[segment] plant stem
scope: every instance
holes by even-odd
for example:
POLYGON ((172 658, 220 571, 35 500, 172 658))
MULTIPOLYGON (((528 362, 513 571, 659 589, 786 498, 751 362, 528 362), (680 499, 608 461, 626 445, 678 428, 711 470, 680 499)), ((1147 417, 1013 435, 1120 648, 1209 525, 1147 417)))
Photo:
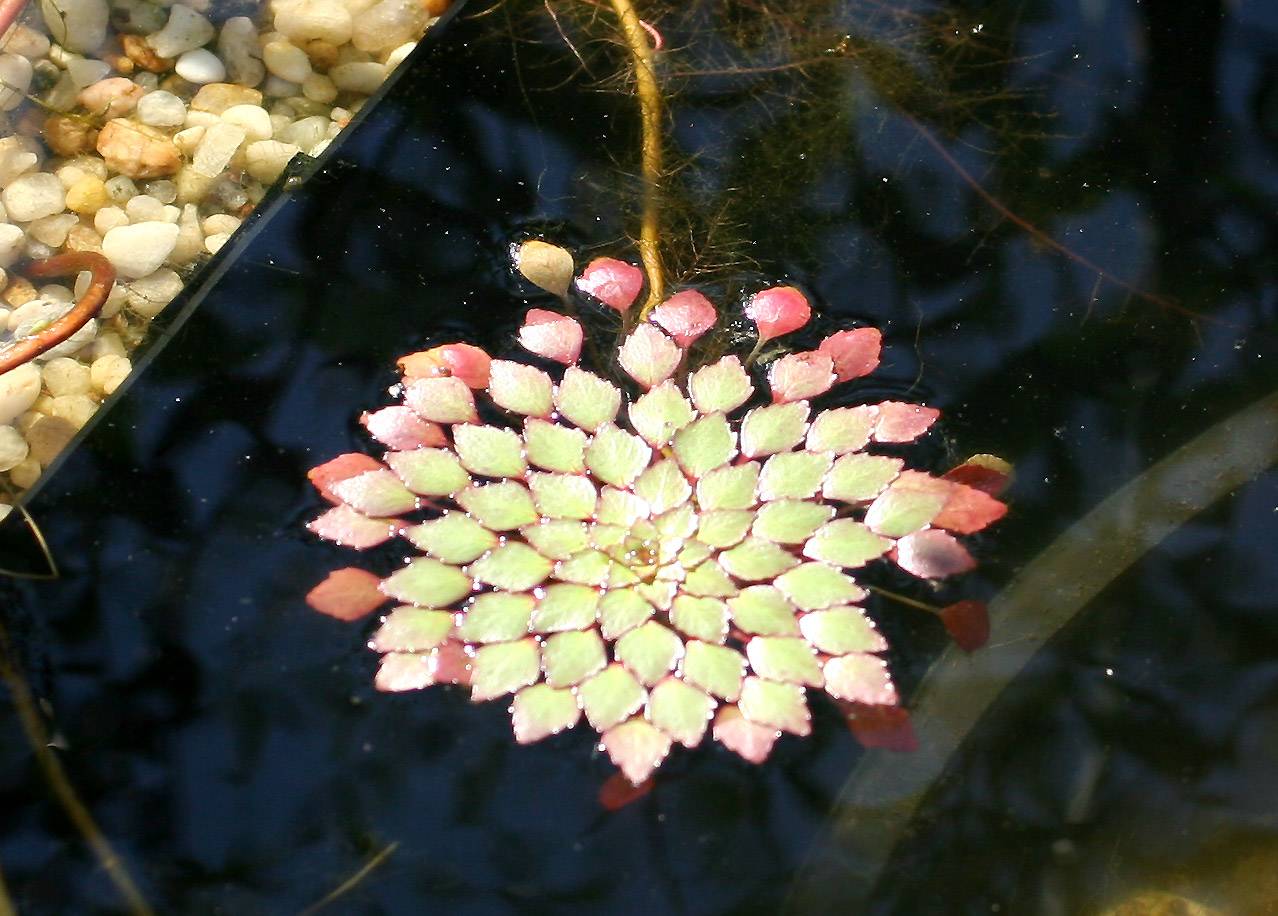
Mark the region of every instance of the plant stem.
POLYGON ((351 876, 326 896, 299 913, 299 916, 310 916, 324 908, 355 888, 360 883, 374 870, 384 862, 400 846, 399 841, 393 841, 383 848, 351 876))
POLYGON ((870 591, 907 606, 913 607, 934 614, 940 614, 940 609, 933 605, 914 599, 902 594, 870 584, 864 585, 870 591))
POLYGON ((630 0, 610 0, 621 25, 621 30, 634 61, 636 88, 640 109, 642 134, 641 149, 641 168, 644 187, 643 206, 638 247, 648 281, 648 295, 638 317, 642 320, 652 308, 664 299, 664 278, 659 249, 659 213, 658 186, 662 172, 663 153, 662 142, 662 99, 655 72, 653 49, 639 16, 630 0))
POLYGON ((0 872, 0 916, 17 916, 18 912, 5 883, 2 870, 0 872))

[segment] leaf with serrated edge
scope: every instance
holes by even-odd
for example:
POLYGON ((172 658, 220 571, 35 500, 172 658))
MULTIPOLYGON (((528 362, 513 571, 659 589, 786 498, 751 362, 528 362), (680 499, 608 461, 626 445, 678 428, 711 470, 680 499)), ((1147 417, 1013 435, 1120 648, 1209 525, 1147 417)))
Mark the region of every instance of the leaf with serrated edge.
POLYGON ((592 474, 603 482, 621 488, 629 487, 648 464, 651 457, 651 448, 638 437, 628 433, 610 423, 601 427, 587 447, 585 454, 586 463, 592 474))
POLYGON ((612 761, 635 786, 646 780, 665 758, 670 751, 671 739, 657 728, 641 718, 636 717, 610 729, 602 735, 601 743, 612 761))
POLYGON ((531 621, 533 632, 547 633, 571 630, 580 630, 594 625, 600 597, 598 590, 584 585, 558 582, 548 585, 539 599, 531 621))
POLYGON ((578 427, 589 432, 594 432, 606 423, 611 423, 615 418, 620 407, 621 393, 617 388, 594 374, 571 365, 566 370, 560 383, 554 392, 554 402, 558 412, 578 427))
POLYGON ((638 398, 629 406, 628 415, 631 426, 654 448, 659 448, 669 443, 675 432, 692 422, 695 416, 691 405, 672 381, 666 381, 638 398))
POLYGON ((731 702, 737 700, 745 672, 746 662, 740 653, 728 647, 692 640, 687 643, 685 655, 680 670, 683 679, 709 693, 731 702))
POLYGON ((498 406, 519 414, 538 417, 549 417, 553 411, 552 381, 546 373, 533 367, 505 360, 493 360, 490 369, 489 395, 498 406))
POLYGON ((839 408, 823 411, 814 418, 807 434, 805 446, 809 451, 828 451, 838 455, 859 451, 867 445, 877 416, 877 408, 871 405, 839 408))
POLYGON ((361 423, 375 439, 390 449, 409 450, 424 447, 438 447, 447 445, 447 438, 439 425, 421 418, 411 408, 401 405, 392 405, 361 415, 361 423))
POLYGON ((674 599, 670 615, 670 623, 686 636, 709 643, 722 643, 727 636, 728 609, 722 600, 711 598, 700 598, 689 595, 679 595, 674 599))
POLYGON ((548 471, 564 473, 579 473, 585 471, 584 452, 588 437, 580 430, 563 426, 539 418, 531 417, 526 420, 523 438, 527 461, 532 465, 548 471))
POLYGON ((663 513, 685 503, 691 496, 692 490, 679 466, 672 460, 666 459, 650 466, 636 479, 634 486, 634 493, 649 504, 652 513, 663 513))
POLYGON ((853 653, 828 659, 825 665, 826 691, 832 696, 838 699, 870 705, 898 705, 899 698, 890 676, 886 662, 875 654, 853 653))
POLYGON ((673 440, 673 452, 681 467, 694 478, 699 478, 714 469, 726 464, 736 453, 736 436, 723 414, 717 413, 704 416, 677 432, 673 440))
POLYGON ((628 528, 649 516, 648 504, 632 493, 613 487, 605 487, 601 490, 597 513, 597 521, 602 523, 622 526, 628 528))
POLYGON ((745 537, 754 521, 755 513, 750 510, 719 510, 701 513, 696 539, 713 547, 725 548, 737 543, 745 537))
POLYGON ((646 389, 652 388, 667 380, 677 367, 683 352, 674 342, 652 324, 640 324, 623 342, 618 352, 620 366, 640 385, 646 389))
POLYGON ((471 564, 467 571, 475 580, 509 592, 521 592, 530 589, 544 581, 552 571, 552 563, 532 548, 522 542, 507 542, 471 564))
POLYGON ((584 334, 581 325, 572 318, 555 312, 539 309, 530 309, 526 314, 524 323, 519 330, 519 341, 524 348, 537 355, 567 365, 576 363, 580 355, 584 334))
POLYGON ((709 414, 717 412, 728 413, 747 401, 754 391, 751 379, 736 356, 727 356, 712 364, 702 367, 692 374, 689 381, 689 391, 694 404, 700 413, 709 414))
POLYGON ((805 639, 782 637, 754 637, 746 646, 746 651, 752 670, 760 676, 772 680, 818 687, 824 685, 824 679, 814 651, 805 639))
POLYGON ((838 655, 856 652, 879 652, 888 649, 886 641, 862 609, 852 606, 845 606, 804 614, 799 621, 800 629, 805 639, 822 652, 831 655, 838 655))
POLYGON ((969 571, 975 566, 975 562, 964 546, 947 532, 935 529, 926 529, 906 536, 897 541, 895 561, 903 570, 918 577, 931 579, 948 577, 969 571))
POLYGON ((875 534, 863 524, 850 518, 833 519, 817 530, 804 546, 803 555, 811 559, 846 568, 857 568, 884 555, 892 546, 892 542, 875 534))
POLYGON ((875 442, 892 443, 905 443, 912 442, 925 433, 941 415, 939 410, 921 405, 902 402, 889 401, 878 404, 878 415, 873 434, 875 442))
POLYGON ((753 535, 775 542, 785 544, 799 544, 804 542, 819 528, 830 520, 836 514, 833 506, 802 500, 791 500, 785 499, 764 504, 758 511, 752 530, 753 535))
POLYGON ((528 634, 530 617, 535 603, 534 597, 527 593, 488 592, 475 596, 464 611, 457 629, 458 637, 468 642, 479 643, 503 642, 521 638, 528 634))
POLYGON ((594 630, 558 633, 547 638, 542 646, 542 662, 546 683, 554 687, 570 687, 603 669, 607 662, 605 647, 598 633, 594 630))
POLYGON ((683 539, 691 536, 696 529, 698 523, 696 510, 687 503, 654 518, 652 522, 659 535, 663 538, 683 539))
POLYGON ((704 692, 674 677, 665 679, 654 687, 649 696, 647 714, 650 721, 673 739, 686 747, 694 747, 702 740, 716 705, 715 701, 704 692))
POLYGON ((346 505, 337 505, 307 524, 307 528, 319 537, 339 545, 358 550, 363 550, 378 546, 396 534, 399 529, 399 520, 384 518, 371 518, 346 505))
POLYGON ((536 682, 540 674, 540 653, 536 639, 528 638, 515 642, 490 644, 480 647, 475 653, 471 678, 471 698, 476 701, 490 700, 536 682))
POLYGON ((769 368, 768 378, 774 402, 781 403, 808 399, 819 396, 829 390, 836 380, 833 361, 828 354, 817 351, 808 351, 784 356, 774 362, 769 368))
POLYGON ((514 431, 497 427, 462 424, 453 428, 454 448, 463 466, 473 474, 499 478, 521 476, 527 469, 523 454, 523 441, 514 431))
POLYGON ((623 635, 615 644, 615 656, 646 685, 653 685, 672 670, 683 654, 683 643, 675 633, 653 621, 649 621, 623 635))
POLYGON ((565 559, 585 549, 589 543, 589 529, 585 523, 569 520, 546 520, 539 523, 521 527, 520 533, 539 553, 553 560, 565 559))
POLYGON ((827 337, 821 343, 819 349, 832 357, 838 381, 842 382, 867 375, 877 367, 880 358, 882 337, 881 332, 874 328, 861 328, 837 332, 827 337))
POLYGON ((579 698, 589 723, 598 731, 603 732, 632 715, 643 705, 648 696, 647 692, 627 669, 619 663, 613 663, 598 673, 582 682, 577 689, 579 698))
POLYGON ((366 616, 385 602, 386 598, 381 588, 381 580, 371 573, 353 566, 333 571, 321 582, 312 588, 305 598, 307 604, 315 611, 343 621, 354 621, 366 616))
POLYGON ((380 517, 397 515, 413 511, 417 506, 417 496, 405 487, 396 474, 384 469, 366 472, 334 483, 330 488, 333 494, 344 503, 365 516, 380 517))
POLYGON ((756 460, 747 463, 717 468, 702 476, 697 483, 697 505, 703 510, 736 509, 748 509, 756 505, 760 466, 756 460))
POLYGON ((890 483, 897 477, 903 464, 901 459, 857 453, 842 456, 834 464, 823 485, 823 496, 827 499, 850 503, 857 503, 872 500, 890 483))
POLYGON ((688 573, 683 584, 683 590, 690 595, 708 597, 730 597, 738 594, 738 589, 721 566, 715 560, 707 560, 688 573))
POLYGON ((854 603, 864 599, 866 592, 850 577, 823 563, 809 562, 795 568, 777 578, 775 584, 792 603, 804 610, 819 610, 836 605, 854 603))
POLYGON ((571 557, 556 564, 555 571, 556 578, 571 583, 599 586, 606 585, 609 579, 612 563, 611 559, 602 552, 588 549, 579 552, 571 557))
POLYGON ((483 485, 474 485, 461 490, 455 498, 459 505, 487 528, 496 531, 507 531, 531 524, 537 520, 538 515, 529 491, 522 484, 507 480, 483 485))
POLYGON ((721 706, 717 712, 712 731, 714 739, 750 763, 759 764, 766 760, 776 740, 778 732, 775 728, 760 725, 747 720, 736 705, 721 706))
POLYGON ((599 618, 601 631, 606 640, 614 640, 647 621, 656 612, 651 604, 633 590, 625 588, 619 589, 613 588, 604 593, 599 605, 599 618))
POLYGON ((381 582, 381 591, 389 597, 414 605, 431 608, 447 607, 469 594, 471 590, 471 579, 459 569, 430 558, 421 557, 414 560, 381 582))
POLYGON ((454 454, 444 449, 424 448, 408 452, 391 452, 386 454, 386 461, 392 470, 412 492, 425 496, 452 496, 470 484, 470 477, 454 454))
POLYGON ((728 599, 727 603, 735 626, 748 634, 772 636, 799 635, 800 631, 796 616, 797 610, 778 588, 768 585, 745 588, 738 596, 728 599))
POLYGON ((557 689, 540 682, 520 690, 514 697, 511 708, 513 730, 518 743, 527 744, 561 732, 574 726, 580 718, 581 711, 573 691, 569 689, 557 689))
POLYGON ((596 512, 597 492, 594 485, 588 477, 581 475, 534 472, 528 475, 528 482, 536 507, 543 518, 561 518, 583 520, 592 518, 596 512))
POLYGON ((421 689, 435 684, 434 670, 429 655, 413 653, 392 653, 382 655, 374 681, 375 690, 386 692, 400 692, 421 689))
POLYGON ((457 564, 470 562, 497 546, 499 539, 496 535, 463 513, 449 511, 437 518, 406 529, 404 533, 408 540, 420 550, 446 563, 457 564))
POLYGON ((899 538, 925 527, 939 514, 949 496, 948 488, 954 486, 948 482, 936 479, 922 473, 906 471, 874 500, 866 511, 865 524, 876 533, 888 537, 899 538))
POLYGON ((773 405, 749 411, 743 419, 740 433, 742 454, 750 458, 765 456, 789 450, 803 440, 806 433, 809 404, 805 401, 796 401, 790 403, 773 405))
POLYGON ((758 724, 772 727, 804 737, 811 732, 810 713, 807 706, 803 687, 797 684, 782 683, 755 677, 747 677, 743 684, 738 706, 747 719, 758 724))
POLYGON ((789 498, 806 499, 814 496, 821 487, 825 476, 833 464, 833 454, 826 452, 799 451, 776 454, 767 459, 762 470, 759 483, 759 498, 764 501, 789 498))
POLYGON ((475 422, 478 417, 471 389, 460 378, 450 377, 417 378, 406 386, 404 397, 405 404, 426 421, 446 424, 475 422))
POLYGON ((734 547, 720 554, 718 560, 724 569, 736 579, 748 582, 769 581, 789 569, 797 565, 799 561, 789 552, 771 541, 755 537, 750 537, 734 547))
POLYGON ((393 609, 372 637, 371 646, 376 652, 420 652, 429 650, 441 644, 447 639, 453 624, 453 615, 446 611, 405 606, 393 609))

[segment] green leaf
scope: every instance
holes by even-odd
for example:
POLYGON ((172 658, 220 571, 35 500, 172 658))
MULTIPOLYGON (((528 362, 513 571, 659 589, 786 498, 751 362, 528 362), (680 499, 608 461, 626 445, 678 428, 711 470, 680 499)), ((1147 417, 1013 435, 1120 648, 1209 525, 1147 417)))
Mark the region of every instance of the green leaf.
POLYGON ((498 536, 463 513, 449 511, 437 518, 406 529, 404 534, 413 545, 424 552, 446 563, 455 564, 468 563, 498 545, 498 536))
POLYGON ((386 456, 387 464, 407 487, 415 493, 425 496, 451 496, 470 484, 472 480, 457 458, 451 451, 433 448, 422 448, 407 452, 389 452, 386 456))
POLYGON ((753 722, 802 736, 810 733, 810 716, 802 686, 766 680, 756 677, 747 677, 744 682, 738 706, 745 717, 753 722))
POLYGON ((641 582, 634 585, 634 591, 659 610, 666 611, 670 609, 673 599, 678 590, 678 584, 673 582, 659 580, 651 582, 641 582))
POLYGON ((589 527, 582 522, 569 520, 545 520, 539 523, 522 527, 519 532, 539 553, 553 560, 566 559, 586 548, 590 542, 589 527))
POLYGON ((568 366, 554 395, 555 405, 561 415, 580 428, 593 433, 605 424, 610 423, 615 419, 621 403, 621 394, 618 389, 597 376, 574 366, 568 366))
POLYGON ((876 533, 884 536, 899 538, 921 529, 933 520, 944 506, 950 492, 950 485, 945 481, 937 480, 919 472, 906 472, 874 501, 866 511, 865 524, 876 533))
POLYGON ((728 573, 739 580, 748 581, 769 581, 787 570, 796 566, 799 562, 790 552, 770 541, 756 537, 751 537, 719 555, 719 562, 728 573))
POLYGON ((613 663, 597 674, 582 682, 577 689, 579 698, 589 723, 598 731, 603 732, 632 715, 641 707, 647 698, 647 692, 627 669, 619 663, 613 663))
POLYGON ((590 526, 590 545, 616 559, 623 559, 627 556, 628 548, 625 543, 629 535, 629 529, 619 525, 605 524, 596 522, 590 526))
POLYGON ((683 643, 675 633, 653 621, 649 621, 623 635, 615 644, 615 655, 644 685, 653 685, 673 669, 683 654, 683 643))
POLYGON ((645 622, 656 612, 653 606, 631 588, 613 588, 604 593, 599 605, 599 618, 601 631, 605 639, 612 641, 645 622))
POLYGON ((808 499, 820 490, 823 480, 833 463, 832 453, 799 451, 772 455, 764 465, 759 484, 759 497, 765 501, 784 499, 808 499))
POLYGON ((634 485, 634 493, 647 502, 653 513, 663 513, 686 502, 691 495, 692 490, 679 466, 672 460, 666 459, 650 466, 639 476, 634 485))
POLYGON ((831 519, 835 513, 833 506, 802 500, 785 499, 764 504, 758 511, 752 530, 755 535, 777 543, 790 544, 803 543, 820 527, 831 519))
POLYGON ((748 412, 742 422, 741 431, 741 452, 750 458, 759 457, 789 450, 803 440, 806 431, 809 406, 806 401, 796 401, 791 403, 779 404, 754 409, 748 412))
POLYGON ((797 610, 777 587, 764 585, 747 587, 739 595, 727 601, 734 625, 745 633, 770 636, 799 635, 800 629, 796 618, 797 610))
POLYGON ((610 567, 607 581, 605 587, 609 589, 615 589, 627 587, 638 583, 642 580, 630 569, 621 563, 614 561, 610 567))
POLYGON ((493 360, 490 367, 489 394, 495 404, 507 410, 524 415, 549 418, 553 409, 552 392, 553 388, 550 376, 537 368, 506 360, 493 360))
POLYGON ((607 663, 605 647, 597 631, 592 630, 558 633, 547 638, 542 646, 542 661, 546 683, 553 687, 570 687, 601 670, 607 663))
POLYGON ((512 541, 503 544, 475 562, 468 568, 468 572, 475 580, 508 592, 521 592, 530 589, 544 581, 551 574, 552 562, 524 543, 512 541))
POLYGON ((555 577, 565 582, 597 586, 602 586, 608 584, 613 562, 607 555, 599 551, 587 549, 579 552, 566 560, 559 561, 555 570, 555 577))
POLYGON ((585 454, 586 464, 594 476, 604 482, 619 488, 628 488, 648 464, 651 457, 651 448, 638 437, 627 433, 610 423, 600 428, 587 448, 585 454))
POLYGON ((527 468, 523 455, 523 441, 514 431, 497 427, 462 424, 453 428, 454 448, 463 466, 472 473, 494 478, 521 477, 527 468))
POLYGON ((746 661, 739 652, 727 647, 693 640, 687 643, 685 656, 681 666, 682 679, 707 692, 730 702, 738 698, 745 671, 746 661))
POLYGON ((537 467, 550 471, 564 473, 580 473, 585 470, 584 452, 588 439, 581 430, 563 426, 538 418, 528 418, 525 423, 524 440, 527 461, 537 467))
POLYGON ((721 566, 714 560, 708 560, 689 572, 684 581, 683 590, 690 595, 708 597, 730 597, 738 594, 738 589, 721 566))
POLYGON ((652 723, 672 738, 687 747, 695 747, 703 738, 716 704, 712 698, 700 690, 671 676, 654 687, 649 697, 647 714, 652 723))
POLYGON ((804 546, 803 553, 808 558, 847 568, 858 568, 886 553, 893 546, 891 541, 876 535, 865 525, 852 519, 842 518, 832 520, 817 530, 804 546))
POLYGON ((837 460, 827 477, 823 487, 824 498, 851 503, 858 503, 873 499, 897 476, 903 464, 902 459, 856 453, 843 456, 837 460))
POLYGON ((510 641, 528 636, 530 618, 535 602, 533 595, 498 592, 489 592, 478 595, 470 602, 458 627, 458 636, 463 640, 473 643, 489 643, 510 641))
POLYGON ((573 727, 581 716, 576 697, 571 689, 555 689, 543 683, 538 683, 520 690, 515 696, 511 706, 513 728, 517 742, 523 744, 530 743, 573 727))
POLYGON ((483 485, 473 485, 460 491, 455 497, 458 504, 484 526, 495 531, 506 531, 532 524, 538 517, 532 498, 525 486, 516 482, 507 480, 483 485))
POLYGON ((453 627, 453 616, 449 611, 431 610, 409 606, 394 608, 371 638, 372 648, 378 652, 426 652, 446 641, 453 627))
POLYGON ((471 695, 473 700, 480 701, 493 699, 536 682, 540 674, 540 654, 537 641, 531 637, 514 642, 499 643, 482 646, 476 651, 471 674, 471 695))
POLYGON ((775 584, 792 603, 804 610, 818 610, 833 606, 858 602, 867 594, 852 578, 823 563, 809 562, 795 568, 777 578, 775 584))
POLYGON ((690 504, 685 504, 652 519, 652 523, 657 533, 663 540, 674 539, 681 540, 691 536, 698 526, 697 512, 690 504))
POLYGON ((750 509, 757 503, 757 490, 761 466, 756 460, 743 464, 721 467, 709 472, 697 481, 697 503, 702 510, 750 509))
POLYGON ((746 651, 752 670, 766 679, 815 687, 823 687, 824 679, 814 651, 805 639, 781 637, 755 637, 746 644, 746 651))
POLYGON ((710 471, 727 463, 736 454, 736 437, 723 413, 715 413, 703 417, 683 428, 673 438, 673 452, 681 467, 693 478, 699 478, 710 471))
POLYGON ((753 393, 753 383, 736 356, 727 356, 694 372, 689 380, 689 389, 693 402, 700 413, 707 414, 718 412, 727 413, 743 404, 753 393))
POLYGON ((432 608, 447 607, 470 593, 472 585, 470 579, 460 569, 429 558, 417 558, 382 582, 381 589, 386 596, 417 606, 432 608))
POLYGON ((638 383, 646 389, 659 385, 671 376, 683 355, 683 351, 661 331, 651 324, 640 324, 622 343, 618 351, 618 360, 622 368, 638 383))
POLYGON ((654 726, 641 718, 633 718, 612 728, 602 735, 601 743, 613 762, 633 785, 638 785, 645 781, 668 754, 671 744, 670 738, 654 726))
POLYGON ((694 568, 712 556, 714 552, 710 547, 698 541, 685 541, 676 556, 676 562, 684 569, 694 568))
POLYGON ((826 691, 837 699, 869 705, 882 705, 893 706, 899 704, 899 697, 891 679, 886 662, 877 655, 854 653, 829 659, 825 664, 826 691))
POLYGON ((599 590, 583 585, 559 582, 546 586, 532 617, 532 627, 535 632, 540 633, 585 629, 594 625, 600 598, 599 590))
POLYGON ((686 636, 710 643, 722 643, 727 635, 728 610, 723 601, 713 598, 700 598, 684 594, 674 598, 670 615, 670 623, 686 636))
POLYGON ((596 517, 598 522, 630 528, 650 514, 646 502, 628 491, 611 487, 604 487, 601 491, 596 517))
POLYGON ((692 422, 694 415, 691 405, 672 381, 666 381, 641 396, 630 405, 628 415, 632 427, 654 448, 660 448, 668 444, 675 432, 692 422))
POLYGON ((417 496, 403 485, 397 475, 386 469, 368 471, 332 484, 328 489, 345 504, 366 516, 391 516, 412 511, 417 507, 417 496))
POLYGON ((755 512, 748 510, 717 510, 703 513, 700 518, 697 535, 698 540, 712 547, 725 548, 737 543, 744 538, 755 520, 755 512))
POLYGON ((588 477, 581 475, 534 472, 528 475, 528 483, 537 509, 543 518, 560 518, 582 520, 594 518, 597 500, 597 492, 594 485, 588 477))
POLYGON ((471 389, 459 378, 448 376, 441 377, 417 378, 406 387, 404 401, 416 414, 428 421, 447 424, 473 422, 478 418, 471 389))
POLYGON ((804 637, 821 652, 832 655, 842 655, 850 653, 880 652, 887 649, 887 643, 874 624, 860 608, 848 606, 804 614, 800 619, 799 624, 804 637))
POLYGON ((824 410, 814 419, 807 435, 806 449, 816 452, 828 451, 840 455, 858 451, 867 445, 877 417, 877 409, 869 405, 824 410))

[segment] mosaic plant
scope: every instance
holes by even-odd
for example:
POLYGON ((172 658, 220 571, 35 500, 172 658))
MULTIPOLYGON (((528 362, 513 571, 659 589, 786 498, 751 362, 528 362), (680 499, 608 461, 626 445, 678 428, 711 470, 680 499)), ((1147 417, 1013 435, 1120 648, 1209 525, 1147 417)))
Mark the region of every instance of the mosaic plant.
MULTIPOLYGON (((519 250, 519 270, 569 305, 575 298, 620 312, 623 328, 613 365, 582 365, 584 326, 566 313, 531 308, 518 340, 537 360, 495 359, 469 343, 450 344, 402 357, 398 402, 362 417, 369 434, 388 450, 380 460, 354 452, 315 467, 309 477, 332 507, 309 525, 318 536, 360 551, 400 537, 419 552, 386 578, 354 567, 336 571, 307 596, 314 609, 341 619, 357 620, 393 602, 369 641, 381 658, 375 686, 390 692, 441 684, 466 685, 473 699, 506 702, 517 742, 533 742, 583 723, 600 733, 600 746, 631 782, 642 784, 676 744, 695 748, 707 735, 753 763, 765 760, 780 734, 810 731, 809 691, 823 691, 857 718, 899 708, 899 698, 883 655, 888 644, 861 606, 868 594, 856 577, 869 563, 890 563, 923 580, 949 577, 972 569, 974 560, 959 539, 1002 517, 1006 507, 989 493, 1004 471, 996 462, 971 461, 942 478, 909 468, 893 451, 925 434, 939 416, 933 408, 897 401, 818 409, 813 401, 877 368, 882 338, 870 327, 827 335, 814 350, 772 356, 763 386, 751 375, 751 361, 769 342, 806 326, 812 313, 801 291, 785 285, 757 291, 744 305, 758 342, 752 353, 699 358, 698 342, 720 322, 721 311, 696 290, 679 292, 636 321, 643 274, 631 264, 608 258, 593 260, 574 280, 571 254, 536 241, 519 250)), ((971 637, 984 618, 953 629, 971 637)), ((969 601, 952 612, 972 616, 969 601)))

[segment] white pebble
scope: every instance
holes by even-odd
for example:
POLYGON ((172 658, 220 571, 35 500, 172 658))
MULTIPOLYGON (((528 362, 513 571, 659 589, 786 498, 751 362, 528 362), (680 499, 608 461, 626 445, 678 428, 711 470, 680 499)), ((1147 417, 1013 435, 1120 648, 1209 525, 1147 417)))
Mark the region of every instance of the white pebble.
POLYGON ((205 248, 211 254, 216 254, 226 243, 231 238, 230 234, 223 233, 205 237, 205 248))
POLYGON ((99 404, 87 394, 74 394, 54 397, 51 412, 52 416, 66 421, 77 430, 83 427, 96 412, 99 404))
POLYGON ((26 441, 14 426, 0 426, 0 471, 8 471, 15 467, 28 457, 29 448, 26 441))
POLYGON ((272 41, 263 46, 263 62, 270 73, 287 81, 300 84, 311 74, 312 70, 309 59, 305 51, 286 41, 272 41))
POLYGON ((338 91, 332 80, 323 74, 313 73, 302 82, 302 91, 305 97, 311 101, 328 104, 337 98, 338 91))
MULTIPOLYGON (((108 356, 124 356, 126 352, 123 342, 118 334, 114 332, 103 332, 86 351, 86 357, 96 361, 108 356)), ((95 380, 94 385, 99 385, 95 380)))
POLYGON ((174 58, 199 48, 212 40, 215 35, 215 29, 207 19, 189 7, 179 4, 171 7, 168 21, 160 31, 148 36, 147 42, 158 56, 169 58, 174 58))
POLYGON ((0 150, 0 188, 6 187, 19 177, 34 168, 38 163, 38 156, 33 152, 19 149, 7 148, 0 150))
POLYGON ((105 39, 109 15, 107 0, 41 0, 41 10, 47 29, 54 40, 68 50, 82 53, 91 52, 99 47, 105 39))
POLYGON ((321 116, 313 116, 298 120, 277 134, 277 139, 297 146, 302 149, 308 149, 321 140, 326 138, 329 120, 321 116))
POLYGON ((128 176, 120 175, 105 181, 105 188, 114 203, 123 204, 139 193, 136 185, 128 176))
POLYGON ((104 235, 102 245, 103 253, 112 263, 120 275, 130 278, 144 277, 156 271, 172 251, 176 243, 179 230, 177 225, 165 222, 148 222, 114 228, 104 235))
POLYGON ((50 40, 39 31, 21 24, 14 24, 0 39, 0 45, 7 51, 21 55, 31 60, 36 60, 47 55, 50 50, 50 40))
POLYGON ((53 248, 59 248, 65 243, 68 233, 72 227, 78 224, 79 220, 77 214, 63 213, 49 216, 33 221, 27 228, 28 236, 53 248))
POLYGON ((174 67, 177 74, 189 82, 200 85, 222 81, 226 75, 225 67, 215 55, 201 48, 183 53, 174 67))
POLYGON ((35 173, 21 176, 9 184, 0 195, 10 219, 20 222, 26 222, 62 212, 65 208, 65 190, 55 174, 35 173))
POLYGON ((182 280, 176 272, 166 267, 127 285, 127 301, 130 308, 143 317, 151 319, 157 316, 182 289, 182 280))
POLYGON ((122 208, 114 206, 100 208, 94 215, 94 227, 100 235, 104 235, 116 227, 128 225, 130 221, 128 216, 122 208))
POLYGON ((176 224, 180 218, 182 210, 173 204, 163 205, 162 218, 164 221, 176 224))
POLYGON ((392 49, 417 37, 426 25, 427 17, 420 4, 406 0, 384 0, 355 17, 353 45, 361 51, 376 53, 392 49))
POLYGON ((300 150, 298 145, 272 140, 250 143, 245 152, 248 174, 259 181, 269 183, 276 180, 290 161, 300 150))
POLYGON ((379 63, 370 61, 341 64, 330 69, 329 77, 339 89, 364 93, 372 93, 381 85, 387 74, 386 67, 379 63))
POLYGON ((21 253, 26 241, 24 232, 20 227, 8 223, 0 224, 0 268, 7 268, 12 265, 21 253))
POLYGON ((270 139, 273 134, 273 128, 270 117, 266 110, 256 105, 243 104, 232 106, 224 111, 220 117, 223 121, 241 128, 249 141, 257 141, 270 139))
POLYGON ((398 46, 389 53, 385 61, 388 72, 392 71, 408 57, 416 47, 416 41, 411 41, 398 46))
POLYGON ((155 198, 164 204, 172 204, 176 198, 177 191, 176 185, 172 180, 162 179, 147 183, 145 187, 146 193, 155 198))
POLYGON ((211 126, 220 122, 220 116, 212 112, 192 109, 188 112, 184 122, 185 127, 189 128, 199 126, 206 127, 211 126))
POLYGON ((288 37, 290 41, 300 44, 313 40, 322 40, 337 46, 350 42, 353 32, 353 21, 350 11, 338 0, 278 0, 274 5, 275 11, 274 24, 276 30, 288 37))
POLYGON ((75 58, 67 63, 66 71, 78 89, 83 89, 108 77, 112 69, 105 61, 83 58, 75 58))
POLYGON ((132 368, 130 360, 122 354, 116 355, 112 354, 102 356, 94 360, 90 368, 90 377, 93 388, 108 396, 113 393, 130 373, 132 368))
POLYGON ((31 63, 26 57, 12 53, 1 53, 0 58, 0 110, 7 111, 16 108, 23 100, 30 88, 34 72, 31 63))
POLYGON ((76 182, 85 177, 87 173, 82 169, 77 166, 69 164, 55 170, 54 173, 59 179, 65 189, 69 190, 76 182))
POLYGON ((79 361, 66 357, 49 360, 42 368, 42 377, 44 388, 54 397, 89 394, 91 388, 90 369, 79 361))
POLYGON ((157 90, 146 95, 138 102, 137 113, 140 120, 149 126, 163 128, 183 126, 186 116, 186 105, 179 97, 172 93, 162 90, 157 90))
POLYGON ((227 19, 223 25, 218 40, 218 52, 225 65, 230 80, 237 84, 250 87, 258 85, 265 76, 265 67, 260 58, 257 28, 251 19, 241 16, 227 19))
POLYGON ((41 370, 33 363, 26 363, 0 375, 0 424, 10 424, 29 409, 40 395, 42 384, 41 370))
POLYGON ((298 95, 300 91, 300 85, 272 74, 268 76, 262 85, 261 90, 265 96, 273 98, 286 98, 298 95))
POLYGON ((131 223, 138 223, 164 220, 164 205, 156 199, 144 194, 140 194, 127 202, 124 209, 131 223))
POLYGON ((195 150, 202 139, 206 130, 206 126, 193 126, 178 132, 173 136, 173 141, 183 155, 188 157, 192 156, 195 150))
POLYGON ((39 298, 51 303, 69 303, 73 302, 75 298, 71 289, 64 285, 58 284, 48 284, 39 288, 38 293, 39 298))
POLYGON ((218 176, 226 169, 239 147, 246 140, 246 133, 242 128, 226 123, 218 123, 207 128, 193 155, 192 166, 198 172, 207 176, 218 176))
POLYGON ((241 225, 241 220, 228 214, 214 214, 204 219, 201 225, 205 235, 224 233, 233 233, 241 225))

